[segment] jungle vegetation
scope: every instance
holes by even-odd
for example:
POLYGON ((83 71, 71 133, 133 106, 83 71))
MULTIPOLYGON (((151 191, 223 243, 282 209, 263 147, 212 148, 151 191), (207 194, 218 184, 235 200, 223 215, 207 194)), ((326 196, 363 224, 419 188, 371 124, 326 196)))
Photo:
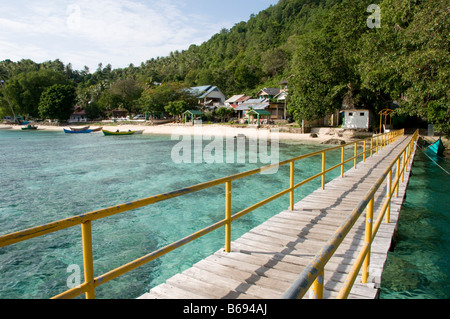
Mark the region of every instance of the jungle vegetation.
MULTIPOLYGON (((8 60, 0 62, 0 78, 5 81, 5 89, 19 113, 38 116, 41 95, 55 85, 71 85, 76 89, 77 103, 94 115, 120 107, 134 113, 147 112, 164 112, 166 106, 182 105, 174 102, 184 101, 190 105, 192 98, 184 95, 183 88, 208 84, 218 86, 228 97, 237 94, 255 95, 262 87, 279 87, 279 82, 291 76, 289 83, 289 112, 296 121, 317 119, 344 107, 367 108, 376 114, 379 110, 396 105, 398 115, 420 118, 434 124, 438 130, 450 136, 449 73, 449 8, 447 0, 379 0, 380 19, 378 27, 369 24, 375 12, 367 10, 374 0, 280 0, 277 4, 251 16, 248 21, 239 22, 230 29, 223 29, 201 45, 193 45, 164 57, 152 58, 138 66, 131 64, 127 68, 112 69, 112 65, 99 63, 97 70, 73 70, 70 63, 66 65, 59 60, 36 63, 27 59, 16 62, 8 60)), ((9 108, 2 90, 0 97, 0 116, 9 115, 9 108)))

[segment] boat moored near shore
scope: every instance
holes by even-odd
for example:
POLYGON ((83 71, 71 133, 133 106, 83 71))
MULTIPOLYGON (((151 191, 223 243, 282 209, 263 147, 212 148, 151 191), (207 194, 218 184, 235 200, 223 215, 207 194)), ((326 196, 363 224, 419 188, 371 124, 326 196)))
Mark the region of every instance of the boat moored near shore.
POLYGON ((133 135, 137 132, 135 131, 130 131, 132 130, 126 131, 118 131, 120 130, 114 131, 102 130, 105 136, 115 136, 113 135, 122 136, 133 135))

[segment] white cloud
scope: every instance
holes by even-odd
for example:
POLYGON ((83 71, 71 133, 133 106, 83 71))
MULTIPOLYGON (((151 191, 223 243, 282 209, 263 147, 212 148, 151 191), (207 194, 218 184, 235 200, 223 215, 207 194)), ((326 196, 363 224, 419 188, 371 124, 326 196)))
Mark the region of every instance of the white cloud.
POLYGON ((186 14, 183 9, 172 0, 157 1, 107 0, 87 0, 65 1, 48 0, 42 1, 30 1, 18 0, 20 7, 10 4, 4 7, 0 16, 0 29, 9 31, 0 33, 0 42, 2 46, 0 53, 0 60, 9 59, 15 61, 24 58, 29 58, 37 62, 59 58, 66 64, 70 62, 75 69, 82 69, 86 64, 93 71, 101 61, 104 65, 111 63, 114 68, 126 66, 130 63, 138 64, 154 57, 168 55, 170 51, 187 49, 191 43, 201 44, 222 28, 219 24, 208 24, 197 16, 186 14))

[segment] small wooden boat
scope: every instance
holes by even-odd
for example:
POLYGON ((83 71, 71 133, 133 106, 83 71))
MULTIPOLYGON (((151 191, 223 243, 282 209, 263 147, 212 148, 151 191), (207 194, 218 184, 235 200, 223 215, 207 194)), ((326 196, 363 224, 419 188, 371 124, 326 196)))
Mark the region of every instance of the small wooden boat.
POLYGON ((444 152, 445 148, 442 142, 442 140, 440 137, 439 140, 433 143, 424 150, 428 153, 428 154, 438 156, 442 156, 444 152))
POLYGON ((92 133, 93 131, 88 129, 86 130, 80 131, 82 130, 70 130, 64 129, 65 134, 66 133, 73 134, 83 134, 92 133))
POLYGON ((85 131, 89 130, 90 126, 86 126, 84 127, 77 127, 79 128, 70 127, 70 130, 75 131, 85 131))
POLYGON ((139 134, 143 134, 144 130, 136 130, 134 131, 136 135, 139 134))
POLYGON ((92 129, 92 132, 98 132, 102 131, 103 127, 98 127, 100 128, 92 129))
POLYGON ((22 130, 37 130, 38 127, 36 126, 30 125, 31 124, 27 125, 28 126, 22 128, 22 130))
POLYGON ((135 134, 135 131, 124 131, 122 132, 118 130, 114 132, 106 130, 102 130, 105 136, 112 136, 116 135, 120 136, 133 135, 135 134))

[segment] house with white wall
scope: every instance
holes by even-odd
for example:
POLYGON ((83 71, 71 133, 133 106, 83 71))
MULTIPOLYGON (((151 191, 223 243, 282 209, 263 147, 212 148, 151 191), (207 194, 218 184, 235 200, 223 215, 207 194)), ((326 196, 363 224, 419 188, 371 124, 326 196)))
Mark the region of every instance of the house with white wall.
POLYGON ((369 130, 372 118, 370 110, 364 109, 353 109, 351 110, 345 110, 341 111, 341 115, 343 112, 343 123, 342 128, 349 129, 360 129, 369 130))
POLYGON ((199 104, 206 108, 211 109, 219 108, 225 105, 226 96, 217 86, 207 85, 205 86, 192 87, 188 90, 199 99, 199 104))

